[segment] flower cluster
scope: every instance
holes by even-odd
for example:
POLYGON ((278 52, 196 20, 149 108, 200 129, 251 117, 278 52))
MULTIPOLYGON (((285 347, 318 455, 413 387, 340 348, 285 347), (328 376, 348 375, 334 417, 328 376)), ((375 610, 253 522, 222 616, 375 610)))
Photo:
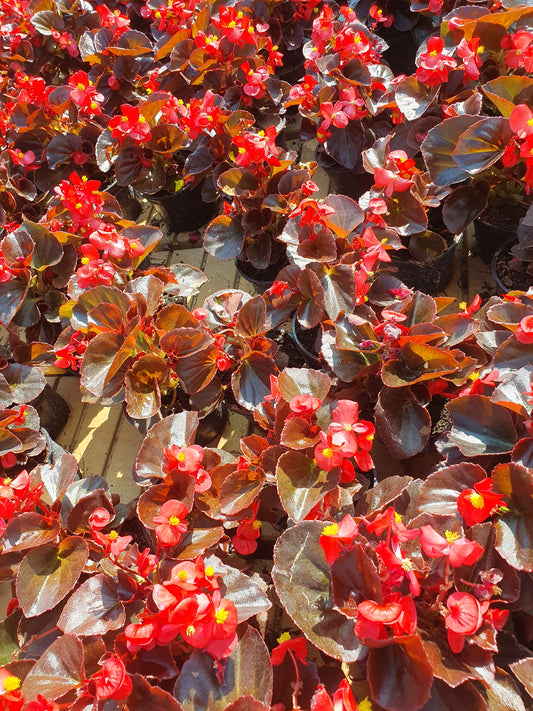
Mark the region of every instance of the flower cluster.
POLYGON ((138 617, 139 621, 128 625, 125 630, 128 649, 133 653, 142 649, 150 650, 156 645, 167 645, 179 635, 189 646, 209 652, 215 659, 222 659, 230 654, 237 642, 237 610, 231 601, 222 597, 217 576, 211 566, 205 566, 202 558, 198 557, 193 561, 179 562, 171 568, 169 579, 152 587, 150 594, 157 611, 144 610, 138 617))

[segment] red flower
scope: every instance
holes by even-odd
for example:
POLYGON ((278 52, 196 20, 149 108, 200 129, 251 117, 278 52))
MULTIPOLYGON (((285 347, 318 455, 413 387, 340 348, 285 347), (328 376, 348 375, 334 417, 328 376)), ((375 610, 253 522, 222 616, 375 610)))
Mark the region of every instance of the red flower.
POLYGON ((503 495, 494 492, 492 480, 488 477, 474 485, 474 489, 467 489, 461 492, 457 500, 457 508, 467 526, 472 526, 477 523, 481 523, 491 516, 503 503, 503 495))
POLYGON ((242 48, 245 43, 252 45, 255 41, 254 29, 251 25, 250 18, 241 11, 237 11, 234 7, 225 6, 221 6, 218 17, 211 18, 213 23, 231 43, 236 45, 242 48))
POLYGON ((4 257, 0 255, 0 282, 6 282, 10 280, 12 275, 12 272, 9 266, 6 262, 4 257))
POLYGON ((448 597, 446 604, 449 611, 445 619, 447 629, 449 645, 453 652, 460 653, 464 646, 466 635, 474 634, 480 627, 483 619, 481 607, 479 601, 474 597, 468 593, 455 592, 448 597))
POLYGON ((257 548, 257 540, 260 536, 261 522, 256 520, 259 504, 258 502, 252 506, 252 514, 240 522, 237 528, 236 533, 232 540, 232 544, 239 555, 251 555, 257 548))
POLYGON ((349 457, 353 455, 350 453, 345 454, 331 442, 331 437, 321 430, 319 433, 320 439, 320 443, 316 445, 314 453, 316 463, 323 471, 329 471, 332 469, 341 465, 345 457, 349 457))
POLYGON ((98 92, 89 78, 86 72, 80 70, 71 76, 68 81, 68 84, 71 89, 70 93, 70 97, 74 103, 79 107, 81 111, 91 116, 102 114, 100 103, 104 100, 104 96, 98 92))
POLYGON ((12 674, 6 669, 0 667, 0 708, 5 709, 5 711, 20 711, 24 705, 25 702, 20 691, 21 680, 12 674))
POLYGON ((311 397, 310 395, 301 394, 294 397, 290 400, 289 406, 292 412, 295 413, 304 418, 308 418, 312 416, 315 411, 319 408, 322 403, 320 399, 311 397))
POLYGON ((431 37, 427 43, 427 51, 420 54, 417 61, 418 65, 416 72, 416 76, 418 80, 430 86, 436 86, 447 81, 449 71, 457 66, 456 60, 448 55, 443 53, 443 40, 439 37, 431 37))
POLYGON ((153 523, 156 524, 155 531, 159 544, 163 547, 172 547, 178 544, 182 536, 187 530, 187 523, 183 521, 187 516, 189 512, 185 504, 178 500, 173 499, 165 502, 161 507, 158 516, 153 517, 153 523))
POLYGON ((374 180, 377 187, 385 187, 385 194, 389 197, 395 192, 404 192, 410 189, 413 182, 411 176, 419 172, 415 165, 414 160, 408 158, 407 154, 402 150, 394 150, 389 153, 385 167, 376 166, 374 169, 374 180))
POLYGON ((151 137, 150 127, 146 119, 140 112, 139 107, 126 104, 121 104, 121 110, 122 114, 113 117, 109 122, 108 126, 112 133, 112 138, 118 138, 121 143, 128 136, 137 143, 140 144, 149 141, 151 137))
POLYGON ((102 666, 102 670, 91 677, 91 680, 95 682, 96 692, 96 698, 102 699, 125 700, 131 693, 133 688, 131 679, 127 673, 123 662, 115 655, 111 655, 104 660, 99 660, 102 666))
POLYGON ((271 655, 271 662, 273 666, 281 665, 287 653, 291 654, 305 665, 307 665, 306 657, 307 655, 307 650, 306 641, 304 637, 291 638, 289 632, 284 632, 277 640, 278 646, 273 649, 271 655))
POLYGON ((337 559, 340 553, 345 547, 353 542, 358 533, 359 529, 358 525, 350 515, 346 514, 339 524, 332 523, 325 526, 319 539, 319 542, 324 552, 327 563, 330 565, 337 559))
POLYGON ((508 67, 515 69, 522 67, 528 72, 533 72, 533 34, 525 30, 521 30, 512 35, 506 35, 501 41, 501 47, 505 49, 509 49, 505 56, 505 60, 508 67))
POLYGON ((394 636, 400 636, 404 634, 413 634, 417 625, 417 616, 416 609, 413 599, 407 595, 395 600, 380 604, 372 600, 364 601, 358 604, 354 632, 363 643, 369 643, 373 640, 383 639, 388 637, 386 626, 391 625, 394 636))
POLYGON ((451 567, 459 567, 463 565, 473 565, 480 557, 483 553, 483 547, 476 541, 471 541, 454 532, 446 531, 443 538, 431 525, 425 525, 420 528, 420 544, 425 554, 433 558, 439 558, 447 556, 451 567))
POLYGON ((338 688, 333 695, 333 701, 323 685, 319 684, 311 700, 310 711, 371 711, 372 707, 371 703, 367 698, 356 704, 351 688, 347 679, 343 679, 340 683, 338 688))
POLYGON ((483 47, 479 47, 479 38, 473 37, 469 43, 464 37, 460 42, 457 48, 457 53, 463 60, 464 81, 465 83, 469 80, 476 80, 480 77, 479 67, 483 64, 479 55, 483 51, 483 47))
POLYGON ((533 344, 533 315, 523 317, 515 331, 515 336, 518 341, 525 344, 533 344))
POLYGON ((204 456, 204 449, 198 445, 192 445, 188 447, 181 447, 172 444, 170 448, 165 448, 163 453, 164 457, 162 465, 162 471, 172 479, 174 472, 186 473, 194 476, 196 480, 195 491, 199 493, 205 491, 211 487, 211 479, 207 471, 201 467, 204 456))

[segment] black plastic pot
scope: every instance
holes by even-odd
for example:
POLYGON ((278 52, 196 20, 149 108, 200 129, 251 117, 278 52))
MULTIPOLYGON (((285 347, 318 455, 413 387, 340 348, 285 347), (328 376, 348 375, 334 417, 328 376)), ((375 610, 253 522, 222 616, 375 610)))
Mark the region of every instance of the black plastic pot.
POLYGON ((494 224, 489 218, 482 215, 474 221, 475 237, 478 256, 487 264, 490 263, 494 255, 504 243, 515 238, 517 233, 518 221, 514 224, 494 224))
POLYGON ((253 265, 246 261, 237 258, 234 260, 235 266, 240 276, 245 280, 254 285, 259 293, 262 293, 272 286, 280 270, 288 264, 288 260, 284 252, 275 263, 270 265, 265 269, 256 269, 253 265))
POLYGON ((122 211, 123 217, 128 220, 135 221, 139 216, 142 210, 142 206, 129 186, 115 186, 109 190, 110 194, 116 199, 120 206, 122 211))
POLYGON ((296 312, 295 312, 292 320, 291 337, 299 352, 306 358, 310 365, 316 366, 320 366, 319 352, 320 348, 317 342, 320 336, 320 328, 319 326, 312 329, 305 329, 298 323, 296 312), (315 347, 312 351, 303 341, 304 337, 308 341, 312 342, 315 347))
POLYGON ((217 202, 207 203, 202 200, 202 183, 192 189, 188 186, 175 193, 169 193, 161 191, 152 195, 143 194, 144 198, 155 205, 170 232, 184 232, 197 230, 209 221, 215 214, 217 210, 217 202))
POLYGON ((391 259, 391 266, 396 268, 395 276, 408 286, 428 294, 433 295, 445 289, 452 278, 455 252, 462 236, 458 235, 444 252, 435 258, 423 261, 415 261, 409 254, 407 250, 401 250, 397 252, 389 252, 391 259))
MULTIPOLYGON (((225 403, 221 403, 213 412, 200 420, 195 439, 195 443, 201 446, 206 446, 221 434, 228 420, 229 414, 228 409, 225 403)), ((129 416, 124 408, 127 420, 144 436, 153 425, 161 420, 158 416, 146 419, 135 419, 129 416)))
POLYGON ((357 200, 366 192, 371 188, 374 182, 373 176, 365 171, 363 167, 352 169, 347 168, 339 163, 328 154, 320 145, 316 152, 316 159, 319 165, 327 174, 332 182, 335 193, 345 195, 355 200, 357 200))
POLYGON ((510 262, 514 259, 512 252, 512 248, 517 242, 517 237, 515 235, 502 244, 492 257, 491 264, 492 275, 500 293, 507 293, 514 290, 523 291, 528 291, 533 285, 533 276, 528 274, 526 270, 520 271, 514 269, 510 266, 510 262))

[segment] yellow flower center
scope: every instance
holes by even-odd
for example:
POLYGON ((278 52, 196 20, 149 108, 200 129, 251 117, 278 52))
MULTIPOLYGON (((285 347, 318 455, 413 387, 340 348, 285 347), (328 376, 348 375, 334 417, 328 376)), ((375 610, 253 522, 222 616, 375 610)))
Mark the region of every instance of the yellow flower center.
POLYGON ((138 123, 142 123, 146 122, 146 118, 145 117, 141 115, 141 117, 140 115, 138 120, 140 122, 138 123))
POLYGON ((208 577, 213 577, 214 573, 214 569, 212 566, 208 566, 205 570, 205 576, 208 577))
POLYGON ((451 532, 453 531, 446 530, 445 532, 445 536, 448 542, 450 543, 458 539, 460 535, 456 532, 451 532))
POLYGON ((414 566, 412 560, 408 558, 407 558, 405 559, 404 559, 401 566, 404 571, 409 572, 413 570, 414 566))
POLYGON ((278 644, 281 644, 291 639, 290 633, 286 631, 287 632, 282 633, 277 639, 278 644))
POLYGON ((260 529, 262 524, 261 521, 254 520, 252 524, 252 528, 255 530, 259 530, 260 529))
POLYGON ((94 101, 92 103, 91 101, 90 107, 93 111, 94 110, 98 107, 98 103, 94 101))
POLYGON ((80 83, 77 84, 77 89, 81 91, 85 89, 86 88, 84 84, 80 83))
POLYGON ((188 636, 192 636, 195 632, 195 628, 193 625, 189 625, 186 629, 186 635, 188 636))
POLYGON ((187 574, 186 570, 180 570, 178 574, 178 578, 183 581, 185 581, 187 578, 187 574))
POLYGON ((337 535, 338 531, 338 524, 334 523, 325 526, 322 532, 322 535, 330 536, 334 536, 337 535))
POLYGON ((358 711, 372 711, 372 705, 370 700, 366 697, 362 701, 358 703, 357 707, 358 711))
POLYGON ((186 454, 182 451, 180 451, 177 456, 177 460, 181 462, 184 462, 186 459, 186 454))
POLYGON ((127 122, 128 120, 129 119, 125 116, 122 116, 121 118, 122 122, 127 122))
POLYGON ((220 624, 224 623, 227 618, 229 613, 228 610, 221 608, 216 613, 215 620, 216 618, 216 623, 220 624))
POLYGON ((15 676, 8 676, 4 681, 4 686, 6 691, 10 692, 15 690, 19 688, 21 683, 20 679, 15 676))
POLYGON ((228 25, 229 28, 235 28, 236 26, 236 22, 234 21, 230 21, 230 23, 228 25))
POLYGON ((473 507, 479 509, 483 508, 484 504, 485 504, 484 499, 479 493, 476 492, 471 494, 469 498, 471 503, 473 507))
POLYGON ((82 257, 81 259, 81 263, 85 265, 89 263, 90 261, 88 257, 82 257))
POLYGON ((110 540, 113 541, 117 539, 118 537, 118 533, 116 530, 112 530, 109 535, 110 540))
POLYGON ((75 209, 81 209, 82 205, 82 203, 76 203, 75 205, 75 209))
POLYGON ((324 448, 323 453, 322 451, 323 456, 329 459, 333 457, 333 450, 330 448, 324 448))
POLYGON ((402 515, 397 512, 394 512, 395 520, 396 523, 400 523, 402 520, 402 515))
POLYGON ((175 526, 179 524, 180 523, 180 519, 176 516, 171 516, 169 519, 169 521, 170 525, 175 526))
POLYGON ((243 155, 246 151, 244 147, 239 147, 238 149, 238 153, 242 155, 242 153, 243 155))

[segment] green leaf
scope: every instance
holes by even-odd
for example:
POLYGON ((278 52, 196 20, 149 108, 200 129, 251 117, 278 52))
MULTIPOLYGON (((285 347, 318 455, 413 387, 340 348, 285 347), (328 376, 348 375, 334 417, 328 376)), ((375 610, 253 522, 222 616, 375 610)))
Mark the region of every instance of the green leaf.
POLYGON ((500 554, 510 565, 519 570, 533 572, 533 471, 513 462, 497 465, 493 471, 492 478, 495 485, 504 495, 510 511, 499 517, 495 523, 496 535, 496 548, 500 554))
POLYGON ((204 250, 217 259, 228 260, 233 259, 241 253, 244 242, 244 231, 241 224, 238 220, 225 215, 220 215, 212 220, 206 229, 204 237, 204 250))
POLYGON ((439 85, 431 87, 417 80, 416 76, 406 76, 397 86, 395 94, 395 100, 400 110, 404 115, 408 121, 412 121, 422 116, 437 94, 439 85))
POLYGON ((26 617, 33 617, 53 608, 72 590, 83 570, 89 554, 89 547, 85 540, 75 535, 64 539, 58 544, 53 543, 40 546, 29 551, 22 561, 17 577, 16 585, 17 595, 21 607, 26 617))
POLYGON ((464 180, 469 177, 467 171, 461 168, 452 154, 461 135, 471 126, 479 120, 477 116, 460 115, 445 120, 429 130, 426 137, 421 145, 421 151, 432 181, 438 185, 447 186, 464 180))
POLYGON ((449 437, 450 442, 458 447, 463 454, 467 457, 490 454, 502 454, 512 450, 518 439, 517 433, 510 412, 504 407, 491 401, 488 397, 479 395, 468 395, 470 396, 457 398, 447 405, 453 424, 449 437))
POLYGON ((212 655, 206 653, 194 652, 183 665, 174 690, 174 695, 185 711, 225 711, 227 706, 243 696, 249 695, 269 706, 272 698, 272 667, 270 663, 270 655, 261 635, 253 628, 246 626, 246 630, 240 638, 236 648, 227 659, 222 683, 217 675, 212 655))
POLYGON ((500 158, 513 135, 513 131, 510 129, 508 119, 501 117, 490 117, 477 122, 462 132, 453 151, 452 156, 460 168, 471 174, 475 174, 492 165, 500 158))
POLYGON ((0 322, 7 326, 10 324, 24 300, 28 291, 29 281, 29 271, 22 271, 16 278, 12 278, 8 281, 0 282, 0 322))
POLYGON ((476 464, 466 462, 443 468, 431 475, 423 482, 417 504, 418 511, 433 515, 452 516, 457 516, 457 498, 464 489, 469 489, 487 476, 486 470, 476 464))
POLYGON ((104 635, 111 630, 117 630, 123 628, 126 622, 126 617, 124 606, 119 598, 115 582, 103 574, 92 576, 73 592, 62 611, 57 624, 63 632, 81 637, 86 636, 104 635))
POLYGON ((401 359, 388 360, 382 368, 382 380, 385 385, 392 388, 397 388, 416 383, 435 379, 455 372, 460 369, 460 365, 451 354, 439 348, 422 343, 408 341, 401 349, 399 355, 401 359))
POLYGON ((431 418, 427 409, 421 406, 411 392, 410 388, 389 388, 384 386, 380 392, 375 409, 375 420, 377 432, 384 445, 393 456, 401 459, 413 456, 423 450, 427 444, 431 429, 431 418))
POLYGON ((349 266, 341 264, 333 266, 314 263, 308 267, 317 275, 324 292, 325 309, 331 319, 335 320, 341 312, 351 313, 355 304, 355 280, 353 271, 349 266))
POLYGON ((304 327, 310 329, 318 325, 323 317, 325 308, 324 290, 317 275, 311 269, 303 269, 298 278, 298 286, 302 299, 298 305, 297 316, 299 323, 304 327))
POLYGON ((163 450, 174 444, 180 447, 185 447, 193 444, 195 435, 199 422, 197 413, 188 411, 168 416, 154 425, 148 432, 143 441, 135 462, 135 473, 139 480, 155 477, 164 478, 161 466, 163 459, 163 450))
POLYGON ((312 457, 298 451, 290 451, 283 454, 279 459, 276 472, 278 491, 283 507, 293 521, 302 521, 312 508, 330 491, 339 483, 339 468, 334 468, 328 472, 321 470, 312 457))
POLYGON ((36 548, 55 539, 59 533, 59 523, 55 520, 49 520, 43 516, 35 512, 25 512, 18 515, 9 522, 3 535, 4 543, 3 551, 27 550, 29 548, 36 548))
POLYGON ((433 681, 433 671, 427 657, 420 636, 412 635, 383 640, 382 648, 374 648, 370 649, 368 660, 368 678, 373 699, 388 711, 417 711, 429 700, 433 681))
POLYGON ((358 661, 366 654, 366 648, 361 645, 355 634, 353 621, 334 609, 334 602, 331 592, 331 571, 318 540, 325 525, 316 521, 304 521, 285 531, 276 543, 274 551, 274 565, 272 576, 276 590, 281 602, 287 613, 310 641, 329 656, 347 663, 358 661))
POLYGON ((494 104, 505 118, 509 118, 515 107, 520 104, 529 104, 533 98, 533 78, 526 76, 518 76, 508 75, 506 76, 500 76, 482 85, 482 89, 485 94, 494 104))
POLYGON ((131 674, 133 689, 122 707, 126 711, 182 711, 182 707, 171 694, 157 686, 152 686, 142 674, 131 674))
POLYGON ((278 387, 284 399, 289 402, 298 395, 305 394, 318 399, 323 402, 328 394, 331 384, 330 378, 325 373, 315 370, 303 368, 285 368, 278 377, 278 387))
POLYGON ((243 194, 255 193, 259 188, 261 184, 258 178, 252 172, 238 168, 233 168, 226 171, 220 175, 217 182, 220 190, 224 193, 233 197, 237 195, 240 196, 243 194))
POLYGON ((232 387, 235 397, 240 404, 248 410, 252 410, 263 402, 265 396, 270 394, 270 375, 277 375, 278 370, 275 364, 270 357, 265 354, 258 351, 253 351, 243 358, 241 364, 233 374, 231 380, 232 387))
POLYGON ((36 700, 39 694, 52 701, 62 696, 71 689, 78 687, 84 678, 84 656, 82 643, 73 635, 64 635, 55 640, 43 654, 27 675, 22 686, 22 693, 26 701, 36 700))

